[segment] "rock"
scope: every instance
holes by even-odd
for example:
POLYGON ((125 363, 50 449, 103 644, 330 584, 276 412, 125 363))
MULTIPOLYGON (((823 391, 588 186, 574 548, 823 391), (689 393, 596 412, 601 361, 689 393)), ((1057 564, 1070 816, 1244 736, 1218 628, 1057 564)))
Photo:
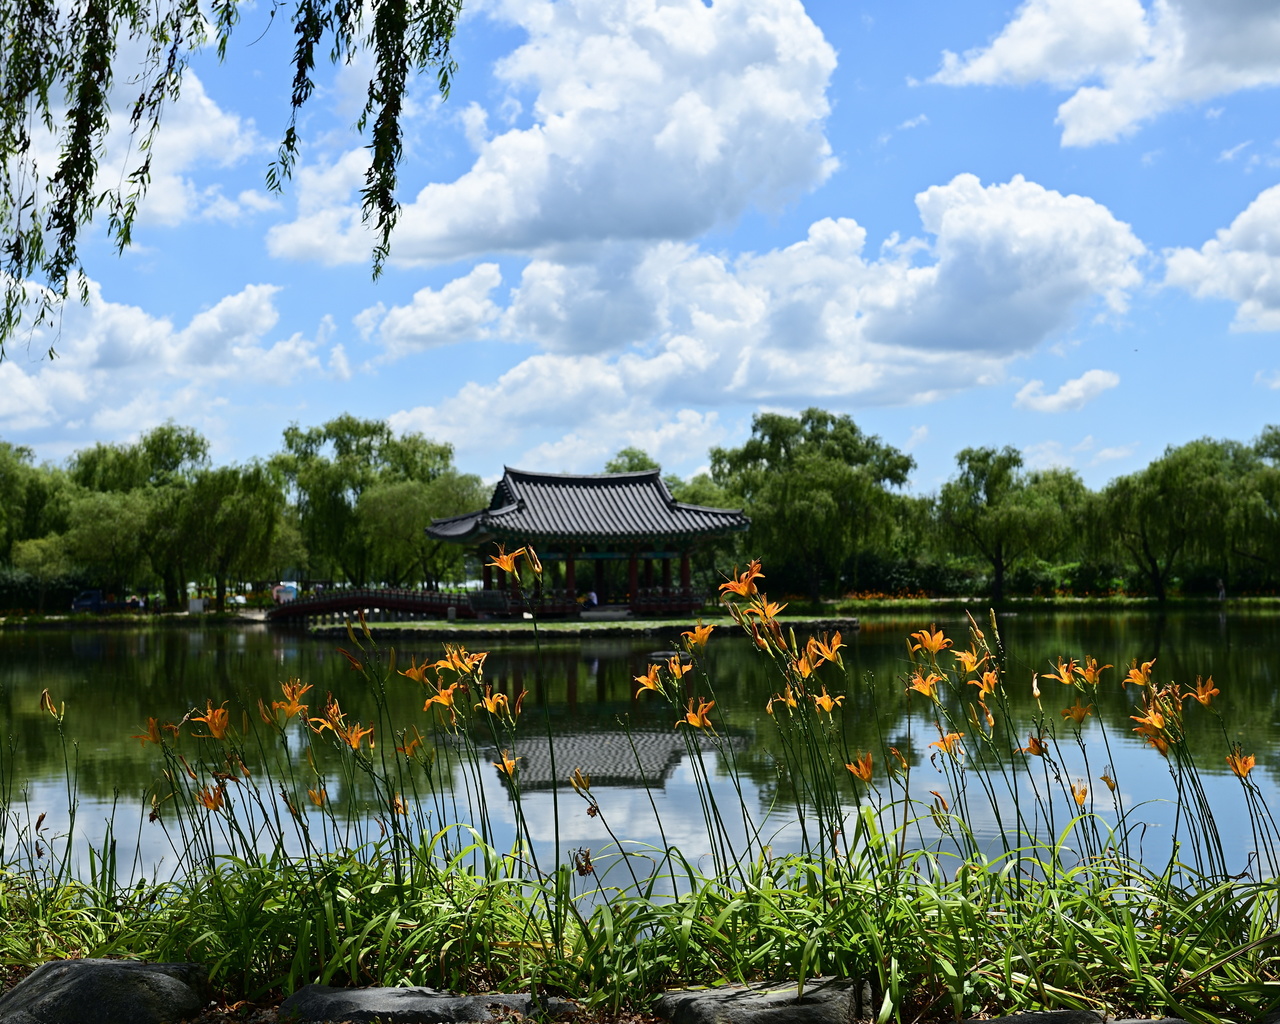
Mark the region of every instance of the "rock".
POLYGON ((187 963, 154 964, 120 960, 82 959, 54 961, 42 965, 0 998, 0 1024, 165 1024, 195 1017, 209 1000, 208 972, 203 966, 187 963))
POLYGON ((878 1008, 873 1005, 870 982, 847 979, 817 978, 805 984, 802 994, 795 983, 771 986, 727 986, 713 989, 672 991, 660 996, 653 1012, 674 1024, 850 1024, 854 1021, 873 1019, 878 1008))
POLYGON ((307 985, 283 1001, 279 1009, 279 1020, 306 1024, 334 1021, 351 1022, 358 1024, 449 1024, 490 1021, 496 1017, 490 1007, 504 1007, 528 1016, 542 1013, 554 1017, 572 1016, 577 1010, 576 1004, 558 997, 536 1000, 528 994, 495 994, 460 996, 423 987, 415 988, 376 987, 368 988, 337 988, 320 985, 307 985))
MULTIPOLYGON (((1092 1011, 1066 1009, 1020 1013, 980 1021, 974 1020, 965 1022, 965 1024, 1102 1024, 1107 1019, 1092 1011)), ((1157 1024, 1153 1021, 1146 1021, 1141 1024, 1157 1024)))

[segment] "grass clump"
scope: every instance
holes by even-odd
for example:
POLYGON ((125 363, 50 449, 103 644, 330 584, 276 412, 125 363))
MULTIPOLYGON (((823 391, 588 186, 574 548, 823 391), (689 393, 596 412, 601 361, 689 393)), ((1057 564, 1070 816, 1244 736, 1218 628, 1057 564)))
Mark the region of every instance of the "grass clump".
MULTIPOLYGON (((485 682, 485 655, 448 644, 438 662, 405 667, 365 629, 350 632, 349 666, 366 680, 374 712, 363 722, 297 679, 282 684, 280 698, 241 710, 208 703, 174 725, 151 720, 135 739, 155 747, 158 771, 148 814, 168 834, 177 866, 164 881, 115 865, 112 837, 89 855, 86 878, 75 875, 73 849, 19 815, 12 800, 13 751, 4 765, 0 962, 30 964, 59 955, 117 955, 206 962, 224 990, 253 1000, 287 993, 306 983, 424 985, 463 991, 527 989, 576 997, 601 1010, 639 1009, 668 986, 840 976, 869 980, 881 1024, 1069 1006, 1118 1015, 1172 1014, 1193 1021, 1250 1021, 1280 1004, 1280 888, 1274 869, 1280 832, 1251 775, 1254 758, 1222 741, 1250 815, 1253 856, 1243 871, 1226 861, 1211 805, 1186 742, 1188 730, 1216 722, 1212 679, 1186 689, 1153 683, 1150 663, 1133 665, 1124 680, 1138 696, 1134 722, 1172 777, 1179 809, 1169 856, 1152 865, 1138 855, 1144 825, 1108 766, 1092 766, 1082 732, 1110 666, 1066 660, 1036 682, 1038 714, 1023 722, 1009 708, 998 632, 972 622, 967 649, 930 627, 911 635, 906 686, 936 726, 929 756, 944 781, 920 782, 915 757, 882 737, 878 749, 850 749, 840 722, 849 690, 839 633, 798 640, 760 589, 758 562, 723 586, 727 613, 778 671, 768 705, 778 736, 778 798, 766 809, 751 800, 702 655, 714 627, 699 625, 683 634, 683 650, 636 678, 640 696, 669 705, 695 779, 710 855, 695 863, 667 840, 653 800, 660 845, 630 843, 577 765, 555 763, 547 710, 485 682), (556 780, 551 842, 536 843, 522 788, 522 744, 546 737, 556 780), (571 806, 601 821, 612 840, 606 849, 567 849, 559 825, 571 806), (390 720, 388 687, 420 686, 424 716, 412 724, 390 720), (515 844, 498 848, 493 774, 515 824, 515 844), (1075 701, 1059 714, 1038 696, 1041 681, 1075 701), (994 844, 972 823, 993 817, 1000 827, 994 844)), ((74 749, 64 735, 66 713, 46 696, 46 709, 65 746, 69 805, 75 808, 74 749)), ((517 574, 519 552, 494 563, 517 574)))

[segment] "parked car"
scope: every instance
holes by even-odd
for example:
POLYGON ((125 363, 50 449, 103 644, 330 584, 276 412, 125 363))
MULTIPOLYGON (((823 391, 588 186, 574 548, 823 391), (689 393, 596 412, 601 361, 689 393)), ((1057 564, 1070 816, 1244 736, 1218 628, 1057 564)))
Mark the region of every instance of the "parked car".
POLYGON ((140 599, 133 597, 125 601, 114 600, 112 595, 106 595, 100 590, 87 590, 82 592, 72 601, 71 612, 88 612, 97 614, 128 610, 137 610, 141 605, 140 599))

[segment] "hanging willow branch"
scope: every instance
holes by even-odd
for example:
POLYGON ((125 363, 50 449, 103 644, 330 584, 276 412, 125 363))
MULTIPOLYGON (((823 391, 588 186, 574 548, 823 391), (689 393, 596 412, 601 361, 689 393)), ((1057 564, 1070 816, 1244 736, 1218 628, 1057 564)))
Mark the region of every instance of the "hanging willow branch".
MULTIPOLYGON (((0 0, 0 217, 0 273, 4 278, 4 302, 0 322, 0 360, 19 327, 50 322, 72 292, 87 302, 87 286, 77 248, 79 233, 103 209, 118 253, 130 244, 135 217, 150 180, 152 153, 167 102, 178 97, 189 55, 213 40, 221 58, 239 18, 241 0, 217 0, 211 5, 212 24, 195 0, 0 0), (116 184, 99 191, 98 172, 110 127, 110 104, 122 49, 140 45, 145 57, 126 83, 138 90, 129 107, 130 151, 137 161, 116 184), (56 156, 40 158, 56 146, 56 156)), ((397 173, 403 150, 402 112, 405 91, 412 76, 433 70, 439 92, 447 97, 456 66, 449 52, 462 0, 294 0, 292 23, 295 40, 290 117, 276 156, 265 172, 268 189, 279 191, 294 169, 299 153, 298 113, 313 93, 317 49, 327 46, 331 62, 348 62, 367 49, 375 63, 357 130, 368 131, 370 163, 362 193, 362 218, 374 227, 373 274, 378 277, 390 252, 390 238, 398 216, 397 173)))

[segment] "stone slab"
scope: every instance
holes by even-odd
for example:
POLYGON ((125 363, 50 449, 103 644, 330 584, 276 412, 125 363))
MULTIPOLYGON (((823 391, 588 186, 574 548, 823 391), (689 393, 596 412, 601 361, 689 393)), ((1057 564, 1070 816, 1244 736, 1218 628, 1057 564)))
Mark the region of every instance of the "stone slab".
POLYGON ((307 985, 288 997, 279 1007, 279 1021, 297 1024, 322 1024, 335 1021, 369 1024, 456 1024, 491 1021, 496 1017, 493 1007, 504 1007, 527 1016, 542 1015, 559 1018, 573 1016, 578 1007, 570 1001, 553 997, 538 1001, 528 993, 461 996, 424 987, 408 988, 382 987, 358 988, 341 988, 319 985, 307 985))
POLYGON ((873 1006, 871 984, 851 979, 818 978, 808 981, 801 991, 795 982, 773 986, 727 986, 710 989, 692 989, 667 992, 659 998, 653 1009, 656 1014, 674 1024, 852 1024, 856 1021, 873 1019, 878 1008, 873 1006))
POLYGON ((42 965, 0 997, 0 1024, 170 1024, 196 1016, 208 1002, 209 992, 207 968, 189 963, 154 964, 120 960, 81 959, 53 961, 42 965))

